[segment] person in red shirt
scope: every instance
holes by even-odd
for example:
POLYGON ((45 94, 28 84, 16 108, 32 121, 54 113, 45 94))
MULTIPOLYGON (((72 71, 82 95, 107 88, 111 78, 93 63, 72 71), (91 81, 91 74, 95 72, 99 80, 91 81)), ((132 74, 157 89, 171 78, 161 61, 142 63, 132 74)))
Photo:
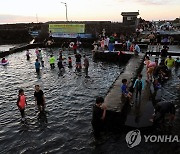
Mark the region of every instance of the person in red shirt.
POLYGON ((73 46, 74 54, 78 53, 77 52, 77 44, 75 42, 73 46))
POLYGON ((21 119, 23 123, 25 120, 25 111, 24 113, 25 109, 26 105, 27 105, 26 98, 24 94, 24 90, 22 89, 20 89, 19 92, 17 103, 17 105, 21 114, 22 119, 21 119))

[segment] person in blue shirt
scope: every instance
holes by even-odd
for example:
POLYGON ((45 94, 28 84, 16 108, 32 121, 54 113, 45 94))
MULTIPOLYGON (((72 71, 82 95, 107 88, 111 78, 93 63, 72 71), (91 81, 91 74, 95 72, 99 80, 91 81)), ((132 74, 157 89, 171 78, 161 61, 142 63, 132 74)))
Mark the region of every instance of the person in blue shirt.
POLYGON ((138 44, 136 43, 135 42, 134 53, 136 55, 138 55, 140 52, 140 48, 138 44))
POLYGON ((122 84, 121 89, 122 93, 121 100, 123 103, 127 101, 130 103, 130 99, 132 98, 132 93, 128 91, 127 80, 128 79, 122 79, 122 84))
POLYGON ((135 87, 136 91, 136 101, 139 93, 139 100, 141 97, 141 92, 144 88, 144 81, 142 79, 142 74, 139 74, 138 77, 135 82, 133 86, 134 89, 135 87))
POLYGON ((37 58, 35 64, 36 73, 39 75, 40 73, 40 64, 37 58))

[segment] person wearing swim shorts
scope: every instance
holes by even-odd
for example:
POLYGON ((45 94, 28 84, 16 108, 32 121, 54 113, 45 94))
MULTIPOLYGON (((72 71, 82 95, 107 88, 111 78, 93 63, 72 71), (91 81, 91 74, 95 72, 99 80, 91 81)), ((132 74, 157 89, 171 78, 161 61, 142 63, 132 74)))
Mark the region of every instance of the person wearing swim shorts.
POLYGON ((39 85, 35 85, 35 92, 34 93, 35 101, 39 111, 42 112, 40 111, 44 111, 45 107, 45 101, 44 92, 41 90, 39 85))
POLYGON ((106 111, 107 107, 102 103, 104 103, 104 99, 101 97, 97 97, 96 100, 96 102, 94 106, 93 107, 92 119, 91 123, 93 128, 95 137, 99 137, 100 133, 103 129, 104 125, 104 121, 106 116, 106 111))

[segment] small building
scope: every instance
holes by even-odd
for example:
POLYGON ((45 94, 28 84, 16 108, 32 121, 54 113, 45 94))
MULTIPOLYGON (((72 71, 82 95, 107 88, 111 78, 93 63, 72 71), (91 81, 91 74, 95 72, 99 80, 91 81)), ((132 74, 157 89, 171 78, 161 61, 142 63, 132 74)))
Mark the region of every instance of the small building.
POLYGON ((139 14, 139 12, 122 12, 121 14, 123 17, 123 24, 128 25, 132 25, 136 26, 137 24, 137 17, 139 14))

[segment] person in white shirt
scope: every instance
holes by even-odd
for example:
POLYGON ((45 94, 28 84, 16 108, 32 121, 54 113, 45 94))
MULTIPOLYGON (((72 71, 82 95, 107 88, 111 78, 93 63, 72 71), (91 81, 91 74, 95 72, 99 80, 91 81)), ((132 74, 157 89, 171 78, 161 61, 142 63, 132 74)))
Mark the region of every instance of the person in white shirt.
POLYGON ((105 37, 104 46, 106 51, 107 48, 108 50, 109 41, 109 37, 105 37))

